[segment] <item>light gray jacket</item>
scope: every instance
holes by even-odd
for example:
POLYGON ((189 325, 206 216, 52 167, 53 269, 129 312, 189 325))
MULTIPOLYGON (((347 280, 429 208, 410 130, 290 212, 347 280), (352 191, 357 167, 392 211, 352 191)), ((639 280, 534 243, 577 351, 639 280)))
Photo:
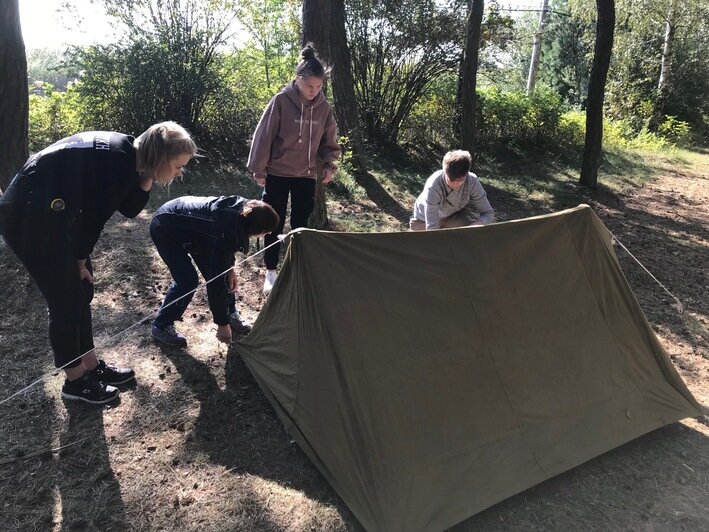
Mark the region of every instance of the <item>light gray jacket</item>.
POLYGON ((423 190, 416 200, 414 208, 414 217, 418 220, 425 222, 427 230, 440 228, 441 220, 450 216, 471 205, 479 214, 478 222, 484 225, 492 222, 494 218, 494 211, 489 202, 485 191, 476 175, 471 172, 467 177, 463 186, 456 191, 447 185, 443 171, 439 170, 431 175, 427 180, 423 190))

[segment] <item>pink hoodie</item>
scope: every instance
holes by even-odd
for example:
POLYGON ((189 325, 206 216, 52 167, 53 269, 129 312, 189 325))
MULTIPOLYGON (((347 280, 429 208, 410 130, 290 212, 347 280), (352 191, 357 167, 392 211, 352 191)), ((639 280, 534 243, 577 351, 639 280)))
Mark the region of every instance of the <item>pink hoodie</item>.
POLYGON ((334 161, 339 157, 340 148, 336 141, 336 126, 331 108, 321 91, 312 101, 304 100, 293 81, 271 99, 264 112, 255 131, 247 164, 248 169, 257 176, 264 176, 268 174, 284 177, 302 177, 315 178, 317 157, 323 161, 323 168, 335 170, 334 161))

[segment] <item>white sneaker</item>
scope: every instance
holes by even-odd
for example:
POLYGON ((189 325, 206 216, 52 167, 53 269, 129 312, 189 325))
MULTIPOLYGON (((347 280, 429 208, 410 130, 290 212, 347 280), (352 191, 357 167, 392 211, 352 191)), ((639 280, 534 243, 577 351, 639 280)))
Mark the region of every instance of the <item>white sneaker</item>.
POLYGON ((264 283, 263 288, 263 292, 266 296, 270 293, 276 281, 278 275, 277 270, 273 269, 274 270, 268 269, 266 271, 264 283))

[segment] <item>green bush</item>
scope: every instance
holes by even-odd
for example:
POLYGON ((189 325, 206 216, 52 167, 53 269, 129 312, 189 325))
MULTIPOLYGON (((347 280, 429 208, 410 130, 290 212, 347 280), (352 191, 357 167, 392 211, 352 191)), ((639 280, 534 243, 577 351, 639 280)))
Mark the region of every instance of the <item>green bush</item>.
POLYGON ((478 138, 481 143, 488 144, 506 143, 515 145, 541 147, 555 144, 559 141, 561 118, 565 109, 558 95, 546 90, 539 90, 530 97, 519 91, 504 92, 496 88, 486 88, 478 92, 481 119, 478 129, 478 138))
POLYGON ((30 153, 34 153, 62 138, 69 136, 83 129, 81 119, 80 102, 76 91, 71 87, 65 92, 55 91, 51 85, 47 83, 32 87, 34 93, 29 95, 29 122, 28 135, 30 153))
POLYGON ((426 149, 433 147, 440 147, 447 148, 456 144, 455 124, 456 120, 456 100, 457 74, 445 74, 434 81, 426 95, 414 105, 411 112, 402 127, 400 139, 403 144, 407 144, 426 149))
POLYGON ((665 139, 674 144, 680 146, 688 146, 691 142, 691 128, 688 122, 680 120, 673 116, 666 116, 664 121, 660 125, 658 129, 658 134, 665 139))
POLYGON ((585 138, 585 133, 586 117, 583 111, 575 110, 566 112, 560 117, 558 136, 560 142, 569 146, 583 146, 585 138))

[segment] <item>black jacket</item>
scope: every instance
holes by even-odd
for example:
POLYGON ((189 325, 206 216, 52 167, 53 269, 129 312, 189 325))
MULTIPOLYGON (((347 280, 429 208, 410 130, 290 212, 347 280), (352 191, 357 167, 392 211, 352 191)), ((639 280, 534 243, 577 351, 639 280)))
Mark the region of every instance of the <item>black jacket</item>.
POLYGON ((117 210, 127 217, 135 217, 143 209, 150 195, 139 187, 140 177, 136 170, 136 151, 133 145, 133 137, 113 132, 84 132, 61 140, 29 158, 0 199, 0 208, 5 214, 3 232, 12 231, 14 226, 31 224, 36 219, 49 218, 65 224, 70 245, 77 260, 90 255, 106 222, 117 210))
MULTIPOLYGON (((235 264, 234 255, 237 251, 247 253, 249 245, 245 218, 241 215, 247 199, 235 196, 206 197, 190 196, 179 197, 164 204, 154 214, 154 221, 180 229, 170 231, 171 238, 189 253, 205 259, 202 263, 208 265, 207 270, 202 272, 207 281, 227 270, 235 264)), ((224 279, 217 279, 207 285, 208 302, 216 324, 223 325, 229 323, 228 309, 228 293, 224 279)))

